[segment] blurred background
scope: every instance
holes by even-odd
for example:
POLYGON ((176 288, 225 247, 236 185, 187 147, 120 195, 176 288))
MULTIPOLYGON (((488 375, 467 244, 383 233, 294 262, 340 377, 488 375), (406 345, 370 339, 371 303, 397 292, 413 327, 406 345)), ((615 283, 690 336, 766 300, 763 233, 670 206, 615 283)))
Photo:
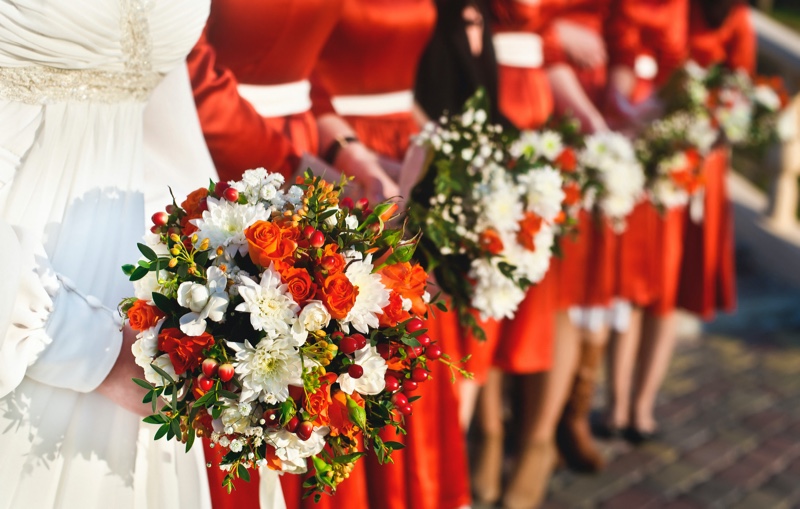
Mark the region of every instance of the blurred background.
MULTIPOLYGON (((800 302, 800 199, 800 17, 799 0, 753 0, 753 21, 758 34, 758 74, 780 76, 793 99, 780 124, 782 142, 763 154, 735 153, 729 185, 735 210, 736 253, 739 296, 737 312, 705 323, 687 315, 681 317, 681 342, 659 401, 657 416, 665 431, 663 440, 635 448, 620 440, 603 442, 604 451, 611 460, 608 468, 598 475, 580 475, 561 468, 551 482, 545 509, 589 507, 689 509, 723 507, 763 509, 800 507, 800 302)), ((598 391, 594 408, 603 408, 602 391, 598 391)))

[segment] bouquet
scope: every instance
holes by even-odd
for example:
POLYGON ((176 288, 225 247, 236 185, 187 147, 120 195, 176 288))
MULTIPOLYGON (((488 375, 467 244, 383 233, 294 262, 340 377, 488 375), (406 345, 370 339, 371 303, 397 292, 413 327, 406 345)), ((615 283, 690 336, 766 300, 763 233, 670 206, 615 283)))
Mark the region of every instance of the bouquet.
POLYGON ((555 168, 538 168, 534 171, 518 172, 509 169, 513 163, 507 149, 508 139, 500 126, 489 124, 484 93, 480 91, 465 104, 462 115, 441 118, 438 124, 429 124, 416 139, 416 143, 427 146, 430 152, 429 169, 422 181, 412 192, 409 208, 409 222, 424 233, 420 247, 422 262, 427 269, 433 271, 441 288, 449 294, 464 323, 470 326, 479 339, 484 335, 471 311, 476 310, 482 319, 512 318, 525 295, 525 289, 543 278, 549 267, 556 223, 560 215, 564 198, 562 176, 555 168))
POLYGON ((122 301, 120 309, 139 336, 133 348, 137 363, 144 369, 144 379, 134 381, 148 391, 143 401, 152 403, 153 414, 144 420, 159 426, 155 438, 178 439, 189 449, 197 436, 205 437, 225 453, 220 467, 228 471, 224 483, 230 491, 236 478, 249 479, 248 469, 261 466, 291 474, 305 474, 309 457, 315 474, 306 481, 307 495, 333 492, 364 453, 356 448, 359 435, 383 463, 401 444, 383 441, 377 433, 388 425, 402 431, 403 416, 411 414, 414 398, 407 393, 428 378, 428 363, 444 358, 441 347, 426 334, 423 321, 431 301, 426 289, 427 273, 411 260, 417 239, 403 241, 402 231, 385 227, 398 205, 384 202, 371 209, 365 200, 340 199, 340 188, 308 173, 284 192, 282 176, 259 169, 245 172, 241 181, 215 184, 194 191, 179 206, 175 203, 153 216, 152 234, 139 247, 144 259, 123 268, 134 282, 135 296, 122 301))

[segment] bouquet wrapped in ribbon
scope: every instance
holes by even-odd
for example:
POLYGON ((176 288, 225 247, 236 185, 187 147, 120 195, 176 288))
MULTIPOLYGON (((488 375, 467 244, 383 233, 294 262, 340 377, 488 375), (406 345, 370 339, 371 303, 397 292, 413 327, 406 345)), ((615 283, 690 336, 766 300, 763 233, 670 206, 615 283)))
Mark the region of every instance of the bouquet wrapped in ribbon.
POLYGON ((135 382, 147 390, 144 401, 152 404, 153 414, 144 420, 159 426, 156 437, 181 440, 188 450, 200 435, 225 452, 221 467, 228 471, 224 481, 229 490, 236 478, 249 479, 248 468, 263 467, 294 474, 305 473, 310 458, 315 474, 306 481, 307 495, 333 492, 364 452, 357 450, 358 435, 383 463, 400 444, 382 441, 378 432, 387 425, 402 429, 404 415, 411 414, 413 399, 402 388, 427 380, 429 363, 443 357, 442 348, 427 335, 422 319, 428 312, 427 272, 411 261, 417 240, 404 241, 402 231, 385 227, 397 205, 383 202, 370 209, 367 202, 340 197, 340 188, 308 173, 284 192, 282 176, 259 169, 245 172, 242 181, 215 184, 193 191, 185 201, 153 216, 152 235, 139 247, 144 259, 124 268, 135 286, 135 297, 123 300, 120 308, 133 328, 141 332, 133 350, 145 378, 135 382))

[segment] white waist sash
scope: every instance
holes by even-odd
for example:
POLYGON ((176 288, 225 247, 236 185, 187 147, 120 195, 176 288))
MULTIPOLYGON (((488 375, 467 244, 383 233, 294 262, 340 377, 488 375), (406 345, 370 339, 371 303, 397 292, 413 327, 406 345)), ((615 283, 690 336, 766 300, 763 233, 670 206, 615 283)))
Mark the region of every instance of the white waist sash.
POLYGON ((249 102, 262 117, 281 117, 289 115, 303 113, 311 109, 310 90, 310 82, 305 80, 277 85, 257 85, 239 84, 237 88, 240 96, 249 102))
POLYGON ((506 32, 493 35, 493 41, 496 57, 498 64, 511 67, 530 68, 541 68, 544 60, 542 39, 539 35, 527 32, 506 32))
POLYGON ((634 64, 634 74, 639 78, 645 80, 652 80, 658 75, 658 64, 656 60, 652 55, 643 54, 636 57, 634 64))
POLYGON ((332 104, 338 115, 361 116, 378 116, 396 113, 412 112, 414 98, 412 90, 404 90, 395 92, 379 94, 359 95, 335 96, 331 98, 332 104))

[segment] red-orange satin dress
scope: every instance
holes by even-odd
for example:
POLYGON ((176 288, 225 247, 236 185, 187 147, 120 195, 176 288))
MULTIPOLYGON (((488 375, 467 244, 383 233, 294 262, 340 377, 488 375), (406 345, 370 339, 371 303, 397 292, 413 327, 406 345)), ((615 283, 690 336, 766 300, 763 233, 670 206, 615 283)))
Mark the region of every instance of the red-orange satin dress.
MULTIPOLYGON (((436 15, 435 7, 430 0, 347 0, 343 15, 322 54, 316 70, 314 108, 315 114, 338 113, 348 121, 363 144, 379 154, 398 161, 402 160, 412 135, 420 130, 411 114, 411 103, 397 111, 380 114, 353 114, 344 110, 336 111, 337 98, 361 99, 362 106, 388 94, 404 93, 413 89, 417 63, 433 31, 436 15)), ((422 396, 413 405, 413 415, 406 419, 407 436, 397 436, 391 431, 384 438, 405 443, 405 448, 392 454, 393 464, 379 465, 373 453, 367 456, 369 505, 374 509, 453 509, 470 503, 466 454, 463 436, 458 424, 458 402, 456 388, 450 381, 449 369, 432 362, 432 379, 424 383, 412 394, 422 396)), ((455 314, 438 312, 425 322, 432 339, 440 341, 445 351, 458 358, 458 322, 455 314)))
MULTIPOLYGON (((309 78, 321 50, 341 14, 344 0, 272 0, 268 2, 255 2, 247 0, 214 1, 204 34, 188 57, 188 64, 200 121, 212 156, 222 179, 238 179, 244 170, 259 167, 291 176, 303 152, 317 153, 317 129, 313 114, 308 110, 264 118, 259 112, 260 105, 252 103, 240 94, 239 85, 273 86, 299 82, 309 78)), ((281 481, 287 508, 314 507, 318 509, 367 506, 365 469, 361 461, 341 486, 335 498, 325 497, 316 505, 311 498, 301 501, 303 476, 283 475, 281 481)), ((259 479, 255 472, 249 483, 239 482, 235 491, 229 495, 221 486, 223 473, 214 466, 208 470, 213 509, 257 508, 259 479)), ((219 449, 210 449, 204 441, 207 460, 216 465, 220 460, 219 449)))
MULTIPOLYGON (((675 309, 683 245, 684 208, 677 207, 661 213, 647 201, 636 206, 627 221, 627 228, 619 238, 616 292, 619 297, 658 315, 668 314, 675 309)), ((631 98, 633 102, 644 100, 684 62, 687 56, 688 0, 618 0, 612 8, 607 37, 611 65, 625 65, 635 70, 638 57, 649 56, 657 63, 657 73, 654 78, 640 77, 631 98)))
MULTIPOLYGON (((616 249, 617 239, 608 222, 582 210, 579 215, 576 235, 563 238, 560 245, 562 253, 560 258, 554 260, 555 265, 553 269, 558 276, 558 309, 566 309, 573 306, 588 307, 609 306, 615 294, 616 249)), ((607 79, 607 66, 589 68, 576 66, 564 51, 559 37, 545 39, 544 52, 546 66, 558 64, 568 64, 572 67, 587 96, 601 112, 604 108, 607 79)), ((610 0, 580 0, 571 3, 559 13, 558 18, 578 24, 604 37, 609 14, 610 0)))
MULTIPOLYGON (((725 180, 728 167, 728 147, 720 147, 711 152, 704 165, 705 183, 705 207, 703 221, 699 224, 686 217, 685 245, 678 299, 679 306, 698 314, 705 319, 712 319, 717 309, 732 312, 736 304, 736 288, 733 227, 733 218, 725 180)), ((756 50, 756 38, 751 24, 749 10, 745 5, 734 7, 725 21, 717 28, 709 27, 696 1, 691 4, 689 40, 691 58, 704 67, 722 63, 733 70, 740 69, 752 74, 755 70, 756 50)))
MULTIPOLYGON (((536 4, 509 0, 494 0, 491 5, 494 20, 495 48, 498 64, 498 102, 501 113, 519 129, 535 129, 541 127, 553 112, 553 100, 546 74, 543 68, 543 50, 537 57, 539 65, 531 65, 529 61, 517 64, 507 58, 518 56, 514 54, 506 56, 499 39, 509 34, 521 34, 525 36, 535 36, 539 41, 556 35, 548 29, 547 23, 562 2, 555 0, 550 0, 536 4)), ((507 373, 526 374, 549 370, 552 364, 552 351, 555 307, 558 282, 551 267, 544 279, 536 285, 530 288, 512 320, 487 324, 487 341, 483 344, 470 340, 464 342, 464 352, 471 355, 470 368, 479 380, 484 379, 493 365, 507 373)))

